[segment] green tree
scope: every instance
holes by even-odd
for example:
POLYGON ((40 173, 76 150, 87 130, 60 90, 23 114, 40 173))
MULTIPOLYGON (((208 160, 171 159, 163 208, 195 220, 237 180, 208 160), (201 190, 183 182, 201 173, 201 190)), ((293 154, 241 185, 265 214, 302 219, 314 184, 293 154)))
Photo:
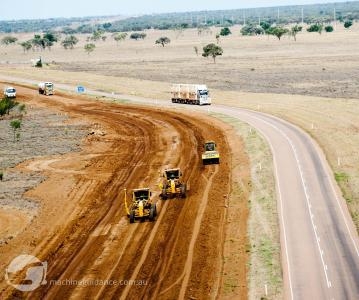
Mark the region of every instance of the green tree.
POLYGON ((92 43, 89 43, 85 45, 84 48, 88 55, 95 50, 96 46, 96 45, 92 43))
POLYGON ((20 43, 20 44, 23 49, 24 53, 28 52, 32 47, 32 45, 31 41, 27 41, 20 43))
MULTIPOLYGON (((14 135, 14 143, 16 140, 16 134, 19 129, 20 131, 21 125, 21 120, 13 120, 10 122, 10 126, 12 127, 14 135)), ((19 138, 19 135, 18 136, 19 138)))
POLYGON ((222 36, 227 36, 231 34, 231 32, 229 28, 227 27, 225 27, 221 29, 220 34, 222 36))
POLYGON ((72 35, 65 37, 65 38, 61 43, 62 46, 66 49, 73 49, 74 47, 78 42, 79 41, 77 37, 73 35, 72 35))
POLYGON ((354 23, 350 20, 348 20, 344 22, 344 27, 346 28, 350 28, 353 24, 354 23))
POLYGON ((204 47, 203 46, 203 51, 202 56, 205 57, 211 56, 213 59, 214 63, 216 63, 216 58, 217 56, 221 56, 223 53, 223 49, 219 46, 213 43, 209 44, 204 47))
POLYGON ((269 34, 276 36, 279 41, 283 35, 289 32, 289 30, 285 28, 278 26, 274 26, 276 27, 270 27, 269 31, 268 29, 268 34, 269 34))
POLYGON ((98 29, 94 31, 93 30, 92 37, 91 35, 90 40, 94 41, 98 41, 98 40, 102 39, 105 33, 103 30, 99 29, 98 29))
POLYGON ((8 45, 13 44, 18 40, 16 37, 8 36, 6 36, 1 39, 1 44, 8 46, 8 45))
POLYGON ((263 28, 259 26, 247 25, 241 28, 241 34, 246 36, 253 35, 257 35, 264 34, 265 32, 263 28))
POLYGON ((123 33, 117 32, 118 33, 114 33, 112 36, 113 38, 117 43, 126 39, 127 35, 127 33, 123 33))
POLYGON ((262 27, 262 29, 266 32, 271 26, 271 24, 267 22, 263 21, 261 22, 260 23, 260 27, 262 27))
POLYGON ((293 36, 293 37, 296 42, 296 39, 297 33, 302 31, 302 26, 296 25, 294 26, 292 26, 290 30, 290 35, 293 36))
POLYGON ((317 33, 321 34, 323 29, 323 24, 317 23, 313 24, 311 24, 307 30, 309 32, 319 32, 317 33))
POLYGON ((136 40, 143 39, 141 40, 145 39, 146 35, 145 33, 132 33, 130 36, 131 39, 134 39, 136 40))
POLYGON ((43 48, 49 48, 47 49, 51 50, 51 48, 58 40, 57 36, 52 32, 45 32, 47 33, 43 34, 42 39, 43 48))
POLYGON ((36 50, 43 50, 45 48, 44 45, 43 41, 40 35, 36 34, 35 34, 33 39, 31 40, 32 46, 33 49, 36 50))
POLYGON ((161 44, 163 48, 165 45, 165 44, 169 44, 170 43, 170 39, 167 37, 159 37, 161 38, 157 39, 155 43, 157 44, 161 44))
POLYGON ((333 26, 329 25, 326 25, 328 26, 324 26, 326 27, 324 28, 326 32, 333 32, 334 30, 333 26))

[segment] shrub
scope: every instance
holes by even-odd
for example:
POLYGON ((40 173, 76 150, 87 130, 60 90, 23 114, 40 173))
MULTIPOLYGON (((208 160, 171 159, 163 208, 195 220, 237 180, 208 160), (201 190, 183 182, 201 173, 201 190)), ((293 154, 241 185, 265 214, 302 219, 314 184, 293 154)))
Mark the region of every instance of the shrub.
POLYGON ((225 27, 221 29, 220 34, 222 36, 227 36, 231 34, 231 32, 229 28, 227 27, 225 27))
POLYGON ((333 32, 334 30, 333 26, 329 25, 324 28, 326 32, 333 32))
POLYGON ((310 25, 309 29, 308 27, 307 30, 309 32, 318 32, 320 35, 323 29, 323 25, 318 23, 317 23, 315 24, 310 25))
POLYGON ((350 28, 353 24, 354 23, 350 20, 348 20, 344 22, 344 27, 346 28, 350 28))

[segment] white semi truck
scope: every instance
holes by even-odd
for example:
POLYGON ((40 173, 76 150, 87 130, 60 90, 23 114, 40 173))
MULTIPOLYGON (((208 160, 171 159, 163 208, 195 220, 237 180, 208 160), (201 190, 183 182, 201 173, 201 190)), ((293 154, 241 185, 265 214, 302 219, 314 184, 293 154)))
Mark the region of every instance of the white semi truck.
POLYGON ((211 105, 211 99, 209 96, 209 92, 206 85, 202 84, 173 84, 171 89, 172 97, 172 103, 179 103, 199 105, 211 105))
POLYGON ((54 91, 54 86, 52 82, 42 82, 38 84, 38 88, 39 94, 49 95, 53 95, 54 91))

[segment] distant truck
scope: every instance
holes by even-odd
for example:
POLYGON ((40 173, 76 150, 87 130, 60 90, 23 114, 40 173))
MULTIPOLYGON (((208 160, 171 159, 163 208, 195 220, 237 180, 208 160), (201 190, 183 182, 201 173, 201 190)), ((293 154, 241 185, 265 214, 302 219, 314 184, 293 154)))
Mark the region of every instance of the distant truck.
POLYGON ((209 92, 207 86, 202 84, 173 84, 171 89, 172 97, 172 103, 180 103, 198 105, 211 105, 211 99, 209 96, 209 92))
POLYGON ((4 96, 8 98, 16 98, 16 89, 12 87, 7 87, 5 88, 4 89, 4 96))
POLYGON ((54 86, 52 82, 42 82, 38 84, 38 88, 39 94, 48 95, 53 95, 54 91, 54 86))

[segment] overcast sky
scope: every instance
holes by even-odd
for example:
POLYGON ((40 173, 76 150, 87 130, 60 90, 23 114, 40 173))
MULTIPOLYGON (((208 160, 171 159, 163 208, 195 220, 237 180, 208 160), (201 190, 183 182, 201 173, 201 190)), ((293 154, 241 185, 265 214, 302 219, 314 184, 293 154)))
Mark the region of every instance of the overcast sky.
POLYGON ((241 1, 231 0, 127 0, 123 1, 119 0, 58 0, 54 1, 48 0, 0 0, 0 20, 32 19, 58 17, 75 17, 88 16, 111 15, 123 15, 146 14, 168 12, 176 12, 206 10, 231 9, 271 6, 288 5, 298 5, 319 3, 346 2, 346 0, 264 0, 245 0, 241 1))

